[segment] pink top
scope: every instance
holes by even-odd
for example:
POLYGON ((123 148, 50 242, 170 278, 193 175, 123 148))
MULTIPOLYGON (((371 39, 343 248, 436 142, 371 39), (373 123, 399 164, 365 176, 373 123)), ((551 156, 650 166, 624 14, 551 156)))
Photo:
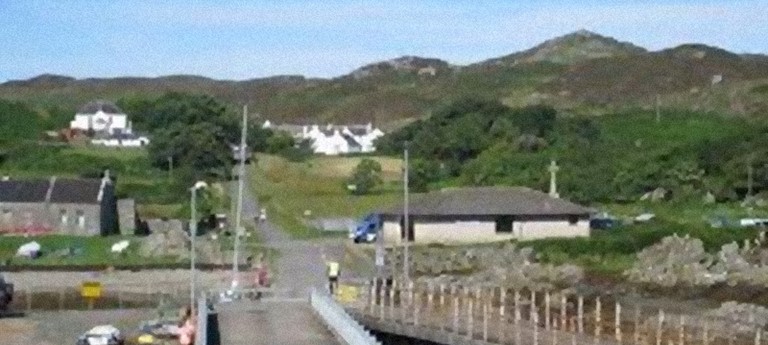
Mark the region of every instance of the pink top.
POLYGON ((195 327, 194 323, 191 318, 186 320, 184 324, 179 330, 179 341, 181 345, 192 345, 194 340, 195 332, 195 327))

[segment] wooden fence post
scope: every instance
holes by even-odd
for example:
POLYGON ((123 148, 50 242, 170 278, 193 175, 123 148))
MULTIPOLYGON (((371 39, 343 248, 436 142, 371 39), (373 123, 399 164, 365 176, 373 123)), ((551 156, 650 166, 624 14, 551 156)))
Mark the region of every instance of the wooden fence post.
POLYGON ((520 295, 518 290, 516 288, 514 291, 514 323, 519 325, 521 318, 520 299, 520 295))
POLYGON ((468 303, 467 308, 467 314, 468 318, 467 323, 467 339, 472 340, 473 338, 474 328, 473 330, 474 324, 473 312, 474 310, 474 301, 468 294, 467 303, 468 303))
POLYGON ((614 326, 615 334, 615 338, 618 343, 621 343, 622 339, 621 328, 621 322, 620 318, 621 312, 621 305, 617 300, 615 303, 615 321, 614 326))
POLYGON ((551 303, 549 290, 545 290, 545 312, 544 310, 545 317, 545 328, 546 330, 550 330, 551 317, 550 310, 551 303))
POLYGON ((577 296, 577 319, 578 333, 582 334, 583 332, 584 334, 583 311, 583 306, 584 300, 582 295, 577 296))
POLYGON ((681 313, 679 321, 679 325, 678 344, 681 345, 685 345, 685 316, 681 313))
POLYGON ((392 283, 389 289, 389 318, 391 321, 395 321, 394 308, 395 289, 397 285, 396 279, 392 279, 392 283))
POLYGON ((535 291, 532 287, 531 290, 530 301, 529 320, 533 321, 534 314, 536 314, 536 295, 535 291))
MULTIPOLYGON (((416 327, 420 326, 419 325, 419 315, 421 303, 421 293, 415 291, 411 292, 414 293, 413 300, 413 325, 416 327)), ((415 287, 418 288, 418 286, 415 287)))
POLYGON ((505 315, 506 303, 506 294, 507 292, 505 287, 501 286, 499 289, 499 306, 498 339, 498 343, 503 344, 505 341, 505 331, 507 324, 505 315))
POLYGON ((408 308, 413 308, 414 300, 414 283, 411 279, 410 281, 409 279, 407 289, 408 295, 407 293, 408 298, 407 303, 408 301, 408 308))
POLYGON ((663 310, 659 310, 657 326, 656 333, 656 345, 661 345, 662 341, 662 329, 664 321, 664 312, 663 310))
POLYGON ((455 290, 455 286, 453 284, 451 287, 451 294, 453 298, 453 304, 454 308, 453 312, 453 332, 458 335, 459 316, 459 312, 458 295, 455 290))
POLYGON ((379 318, 383 321, 385 317, 386 304, 385 301, 385 296, 384 294, 386 286, 386 281, 384 280, 383 279, 376 293, 377 294, 378 304, 379 318))
POLYGON ((560 329, 566 331, 567 329, 567 297, 565 293, 561 291, 561 300, 560 302, 561 306, 560 315, 561 321, 560 319, 561 323, 560 329))
POLYGON ((376 301, 377 295, 376 297, 377 281, 378 280, 374 279, 369 283, 368 305, 369 311, 371 315, 374 313, 374 306, 376 301))
POLYGON ((601 324, 601 301, 600 296, 598 296, 595 301, 595 328, 594 333, 596 338, 600 337, 602 329, 601 324))
POLYGON ((429 324, 431 317, 434 305, 433 301, 434 297, 434 287, 435 287, 431 282, 429 285, 428 283, 427 301, 427 305, 425 309, 424 322, 425 326, 429 326, 429 324))
POLYGON ((483 306, 483 341, 486 342, 488 341, 488 325, 489 301, 487 297, 487 295, 485 299, 484 297, 483 306))
POLYGON ((633 337, 634 343, 635 345, 639 345, 640 341, 640 329, 639 331, 640 323, 640 310, 638 306, 635 306, 634 317, 633 337))
POLYGON ((402 280, 399 285, 398 294, 397 294, 399 309, 400 307, 400 324, 407 324, 407 301, 406 303, 408 282, 402 280))
POLYGON ((534 325, 533 328, 533 345, 539 345, 538 336, 539 336, 538 332, 539 326, 538 327, 539 318, 538 313, 534 312, 531 319, 534 325))

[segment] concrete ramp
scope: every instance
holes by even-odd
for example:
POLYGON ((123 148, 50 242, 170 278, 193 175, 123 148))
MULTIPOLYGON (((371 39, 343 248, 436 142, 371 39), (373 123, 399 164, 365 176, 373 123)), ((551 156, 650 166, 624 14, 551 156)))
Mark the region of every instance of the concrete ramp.
POLYGON ((294 345, 338 345, 339 343, 323 323, 314 313, 307 299, 280 299, 274 300, 266 299, 259 301, 244 301, 244 300, 221 304, 217 306, 222 345, 271 345, 275 344, 294 345))

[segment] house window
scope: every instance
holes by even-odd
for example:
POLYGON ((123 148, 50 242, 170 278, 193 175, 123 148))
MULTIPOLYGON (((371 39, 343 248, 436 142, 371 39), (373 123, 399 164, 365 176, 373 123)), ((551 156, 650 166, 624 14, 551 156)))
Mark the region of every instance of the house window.
POLYGON ((60 212, 60 223, 63 225, 67 225, 68 221, 68 215, 66 209, 61 209, 60 212))
POLYGON ((511 216, 501 216, 497 218, 496 223, 496 233, 511 233, 513 230, 513 217, 511 216))
POLYGON ((568 219, 569 225, 574 226, 578 224, 578 216, 569 216, 568 219))
POLYGON ((85 227, 85 219, 84 212, 81 210, 77 210, 76 212, 77 220, 77 224, 79 228, 84 229, 85 227))

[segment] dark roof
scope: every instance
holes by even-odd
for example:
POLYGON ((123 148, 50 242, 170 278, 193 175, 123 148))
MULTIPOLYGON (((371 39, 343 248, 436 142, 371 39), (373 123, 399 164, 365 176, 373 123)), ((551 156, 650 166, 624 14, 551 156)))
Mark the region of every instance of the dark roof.
POLYGON ((341 136, 345 139, 345 140, 349 146, 361 147, 361 144, 358 142, 352 137, 348 135, 345 134, 341 136))
POLYGON ((49 180, 28 180, 18 181, 10 180, 8 181, 0 181, 0 202, 20 202, 24 203, 31 202, 41 202, 45 201, 46 195, 49 188, 49 180))
POLYGON ((99 203, 98 196, 101 189, 101 185, 102 181, 99 179, 57 179, 56 178, 51 196, 50 202, 55 203, 99 203))
POLYGON ((94 114, 100 111, 109 114, 123 114, 122 110, 113 103, 108 101, 98 100, 87 103, 78 110, 78 114, 94 114))
MULTIPOLYGON (((593 210, 566 200, 551 197, 546 193, 523 187, 478 187, 474 188, 468 188, 448 189, 414 196, 409 205, 409 215, 443 215, 463 216, 472 215, 530 215, 589 215, 593 210)), ((402 204, 398 207, 383 211, 382 215, 401 215, 403 210, 402 204)))
MULTIPOLYGON (((54 203, 99 203, 98 197, 101 190, 102 179, 75 179, 55 178, 52 187, 49 202, 54 203)), ((51 180, 10 180, 8 181, 0 181, 0 202, 38 203, 41 202, 46 202, 46 198, 51 185, 51 180)))

